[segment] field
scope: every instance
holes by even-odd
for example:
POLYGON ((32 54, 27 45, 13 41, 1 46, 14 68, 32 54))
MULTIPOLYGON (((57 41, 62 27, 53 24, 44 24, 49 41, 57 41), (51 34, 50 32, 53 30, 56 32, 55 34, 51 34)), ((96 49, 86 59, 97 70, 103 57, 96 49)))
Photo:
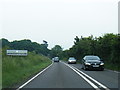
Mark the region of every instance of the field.
POLYGON ((42 55, 34 54, 36 53, 29 52, 28 56, 23 57, 25 56, 20 57, 22 56, 7 56, 4 54, 3 53, 2 60, 2 86, 3 88, 12 87, 22 82, 33 75, 40 71, 44 68, 51 64, 51 60, 48 58, 42 55))

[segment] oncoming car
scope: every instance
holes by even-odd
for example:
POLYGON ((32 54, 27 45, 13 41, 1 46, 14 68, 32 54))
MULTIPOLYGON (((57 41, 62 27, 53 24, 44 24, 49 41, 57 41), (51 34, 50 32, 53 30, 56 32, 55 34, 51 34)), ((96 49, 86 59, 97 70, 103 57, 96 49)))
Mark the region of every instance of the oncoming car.
POLYGON ((84 70, 97 69, 98 69, 103 71, 104 69, 104 64, 102 60, 97 56, 89 55, 85 56, 82 60, 82 67, 84 70))
POLYGON ((76 59, 73 57, 69 57, 68 62, 68 64, 72 63, 76 64, 76 59))

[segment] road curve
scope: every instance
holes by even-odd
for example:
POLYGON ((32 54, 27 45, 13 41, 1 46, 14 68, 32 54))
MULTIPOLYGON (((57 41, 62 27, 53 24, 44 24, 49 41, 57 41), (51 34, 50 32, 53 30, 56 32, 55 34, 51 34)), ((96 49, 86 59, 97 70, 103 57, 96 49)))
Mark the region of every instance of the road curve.
POLYGON ((100 86, 104 86, 105 84, 105 89, 108 90, 110 90, 110 88, 118 88, 118 74, 116 73, 111 72, 106 70, 104 71, 85 71, 81 69, 81 65, 79 64, 69 64, 69 65, 63 62, 53 62, 53 64, 46 70, 41 74, 34 79, 23 87, 21 88, 89 88, 94 89, 92 88, 98 89, 94 87, 99 87, 99 89, 97 90, 104 88, 100 86), (96 83, 81 73, 78 71, 80 71, 88 75, 97 81, 99 82, 97 83, 96 83), (99 84, 100 81, 100 85, 99 84))

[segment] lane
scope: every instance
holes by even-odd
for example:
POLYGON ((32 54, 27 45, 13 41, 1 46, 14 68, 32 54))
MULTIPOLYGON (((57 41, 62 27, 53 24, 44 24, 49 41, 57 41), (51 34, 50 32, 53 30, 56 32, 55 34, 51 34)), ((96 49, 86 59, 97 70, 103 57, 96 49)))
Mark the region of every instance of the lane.
POLYGON ((111 71, 107 70, 101 71, 96 71, 98 70, 94 71, 96 70, 92 71, 93 70, 89 71, 86 71, 82 69, 80 68, 82 68, 81 64, 68 64, 74 66, 75 67, 81 71, 94 78, 95 79, 109 88, 118 88, 118 73, 111 71))
POLYGON ((92 87, 82 78, 71 69, 62 63, 61 62, 57 63, 57 62, 53 64, 53 65, 40 75, 28 84, 22 88, 94 88, 92 87))

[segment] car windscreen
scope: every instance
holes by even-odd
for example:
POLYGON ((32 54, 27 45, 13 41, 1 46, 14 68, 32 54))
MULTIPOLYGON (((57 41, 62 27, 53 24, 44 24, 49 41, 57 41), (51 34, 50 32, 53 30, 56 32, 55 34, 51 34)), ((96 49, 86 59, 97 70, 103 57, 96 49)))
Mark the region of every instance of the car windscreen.
POLYGON ((97 56, 89 56, 85 57, 85 60, 99 60, 101 59, 97 56))
POLYGON ((69 60, 77 60, 74 58, 69 58, 69 60))

